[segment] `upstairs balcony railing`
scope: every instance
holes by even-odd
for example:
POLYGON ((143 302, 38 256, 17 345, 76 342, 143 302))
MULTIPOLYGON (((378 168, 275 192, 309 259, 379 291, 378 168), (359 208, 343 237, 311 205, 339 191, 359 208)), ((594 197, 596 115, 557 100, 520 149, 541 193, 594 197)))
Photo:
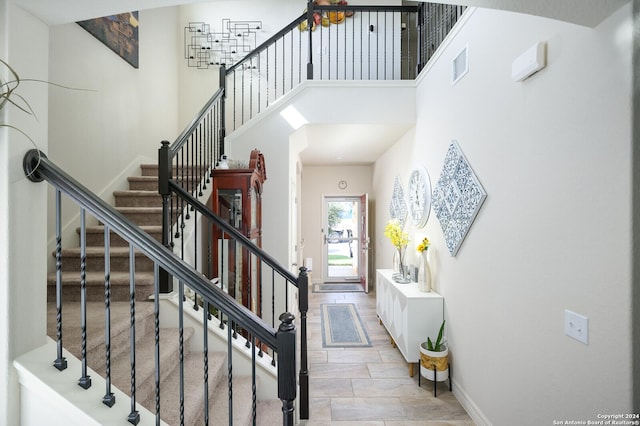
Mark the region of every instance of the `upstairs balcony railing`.
POLYGON ((415 79, 435 52, 465 10, 465 6, 424 3, 414 6, 377 6, 319 5, 310 0, 306 11, 241 59, 235 64, 222 64, 221 75, 227 76, 220 83, 224 87, 227 112, 225 123, 227 131, 233 131, 247 122, 305 80, 400 80, 415 79))

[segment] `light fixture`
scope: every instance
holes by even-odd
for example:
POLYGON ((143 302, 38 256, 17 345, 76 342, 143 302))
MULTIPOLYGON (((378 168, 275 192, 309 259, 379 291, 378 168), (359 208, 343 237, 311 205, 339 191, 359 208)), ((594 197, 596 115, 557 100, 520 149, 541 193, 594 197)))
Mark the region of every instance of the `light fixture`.
MULTIPOLYGON (((188 66, 203 69, 221 65, 231 66, 243 58, 245 54, 251 52, 256 46, 256 33, 262 30, 262 21, 236 21, 226 18, 222 20, 221 31, 212 30, 209 24, 202 22, 190 22, 184 29, 184 51, 188 66)), ((241 67, 243 69, 258 68, 252 64, 241 67)))

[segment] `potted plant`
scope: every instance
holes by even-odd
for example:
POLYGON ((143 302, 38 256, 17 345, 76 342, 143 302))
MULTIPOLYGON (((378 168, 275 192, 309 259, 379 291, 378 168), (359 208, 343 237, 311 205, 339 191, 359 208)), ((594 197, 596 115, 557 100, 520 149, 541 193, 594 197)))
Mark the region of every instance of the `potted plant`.
POLYGON ((421 343, 420 348, 421 355, 420 366, 420 374, 429 380, 436 381, 446 381, 449 377, 448 348, 443 338, 445 322, 443 319, 436 341, 434 342, 428 337, 426 342, 421 343))

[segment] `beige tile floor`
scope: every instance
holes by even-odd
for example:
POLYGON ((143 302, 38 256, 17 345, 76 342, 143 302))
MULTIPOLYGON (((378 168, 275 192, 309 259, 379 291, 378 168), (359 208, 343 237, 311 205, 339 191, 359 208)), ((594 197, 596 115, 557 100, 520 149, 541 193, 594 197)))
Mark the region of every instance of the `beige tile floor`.
POLYGON ((308 426, 333 425, 372 425, 376 426, 423 425, 448 425, 465 426, 474 424, 453 394, 449 392, 448 382, 438 383, 437 399, 433 395, 433 383, 423 378, 422 387, 418 387, 418 373, 409 378, 409 369, 400 352, 391 345, 389 335, 377 319, 375 307, 375 293, 315 293, 309 292, 308 331, 308 350, 310 385, 310 420, 300 422, 308 426), (373 346, 366 348, 322 348, 320 303, 355 303, 373 346))

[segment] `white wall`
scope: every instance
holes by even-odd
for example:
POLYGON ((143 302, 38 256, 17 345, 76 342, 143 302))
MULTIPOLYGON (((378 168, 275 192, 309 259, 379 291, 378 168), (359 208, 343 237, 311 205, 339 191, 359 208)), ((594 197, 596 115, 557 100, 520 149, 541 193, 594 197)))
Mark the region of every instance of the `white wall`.
MULTIPOLYGON (((324 195, 337 196, 359 196, 365 193, 370 193, 370 205, 374 204, 376 200, 373 196, 372 179, 373 168, 369 165, 362 165, 358 166, 304 166, 302 173, 302 233, 301 237, 304 242, 303 251, 303 258, 312 258, 313 264, 313 270, 312 274, 313 282, 324 282, 324 266, 325 258, 322 230, 324 226, 323 221, 324 208, 323 199, 324 195), (344 190, 338 188, 338 183, 341 179, 347 181, 348 185, 344 190)), ((372 218, 369 223, 373 223, 372 218)))
MULTIPOLYGON (((435 263, 438 291, 443 294, 453 368, 454 391, 480 424, 509 425, 551 424, 553 420, 597 420, 597 413, 632 413, 631 400, 631 192, 631 8, 629 4, 594 29, 518 14, 477 9, 436 62, 426 71, 418 89, 417 110, 418 119, 414 140, 404 139, 377 162, 374 174, 374 188, 384 181, 383 191, 378 193, 376 233, 382 236, 394 174, 408 177, 407 158, 420 158, 436 184, 447 147, 456 139, 489 195, 456 257, 449 257, 438 221, 433 213, 425 229, 439 254, 435 263), (511 62, 536 41, 548 41, 548 67, 522 84, 510 79, 511 62), (589 345, 585 345, 563 335, 564 308, 589 317, 589 345), (453 88, 450 81, 451 61, 466 43, 469 47, 469 74, 453 88)), ((390 264, 387 241, 377 255, 378 265, 390 264)))
POLYGON ((184 49, 184 29, 191 22, 203 22, 209 24, 212 31, 222 31, 222 19, 255 21, 260 19, 263 23, 263 30, 257 33, 257 44, 259 45, 292 21, 296 17, 300 15, 306 6, 305 2, 293 0, 263 1, 258 2, 249 0, 224 0, 212 2, 180 6, 177 27, 179 44, 178 49, 180 86, 179 101, 179 121, 181 128, 185 127, 219 86, 219 74, 216 66, 206 70, 188 67, 184 49))
MULTIPOLYGON (((46 187, 41 184, 34 184, 26 179, 22 170, 22 159, 25 152, 33 147, 26 137, 13 130, 5 129, 0 135, 0 231, 0 320, 0 407, 0 424, 19 424, 19 396, 16 376, 10 362, 18 355, 43 344, 45 337, 45 304, 44 294, 46 269, 44 264, 46 232, 46 187)), ((48 71, 48 28, 13 3, 1 1, 0 6, 2 21, 0 32, 0 56, 12 66, 22 78, 28 77, 46 80, 48 71)), ((11 107, 4 108, 2 122, 17 127, 27 133, 43 150, 47 151, 47 88, 44 84, 24 82, 20 87, 19 93, 26 98, 38 116, 38 120, 11 107)))
MULTIPOLYGON (((73 23, 51 27, 50 56, 50 81, 76 88, 87 89, 83 91, 51 88, 49 104, 50 116, 49 137, 51 142, 48 157, 62 168, 108 202, 113 202, 112 190, 128 189, 126 176, 140 173, 139 163, 156 163, 160 142, 165 139, 172 141, 178 134, 177 119, 177 40, 174 32, 166 29, 175 27, 177 8, 163 8, 139 12, 139 68, 135 69, 77 24, 73 23)), ((68 205, 63 209, 64 245, 77 243, 74 220, 77 216, 77 207, 68 205)), ((49 235, 54 236, 54 214, 49 214, 49 235)), ((53 197, 50 197, 49 208, 53 209, 53 197)))

